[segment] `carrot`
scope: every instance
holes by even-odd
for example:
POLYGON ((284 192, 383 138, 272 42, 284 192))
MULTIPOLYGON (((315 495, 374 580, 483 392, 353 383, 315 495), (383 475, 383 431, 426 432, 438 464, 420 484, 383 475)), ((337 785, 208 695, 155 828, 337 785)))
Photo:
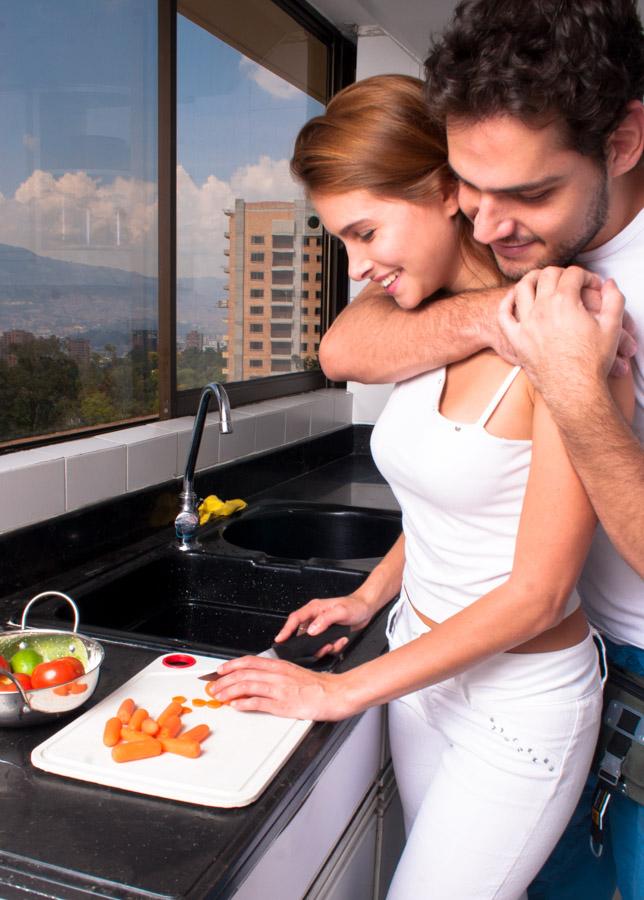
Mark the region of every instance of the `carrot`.
POLYGON ((68 694, 75 694, 84 693, 88 689, 88 685, 86 683, 78 682, 73 682, 68 685, 68 694))
POLYGON ((206 702, 206 707, 216 709, 220 707, 225 704, 224 703, 220 701, 213 699, 206 702))
POLYGON ((135 705, 134 700, 128 698, 123 700, 117 712, 117 716, 123 724, 128 724, 135 709, 135 705))
POLYGON ((106 746, 111 747, 115 746, 120 739, 121 735, 122 723, 120 718, 116 717, 111 717, 105 724, 103 736, 103 742, 106 746))
POLYGON ((130 726, 123 726, 121 730, 121 737, 124 741, 131 742, 133 741, 137 742, 154 739, 150 735, 146 734, 141 731, 132 729, 130 726))
POLYGON ((163 727, 169 717, 174 716, 180 716, 182 707, 180 703, 176 701, 172 701, 162 712, 157 718, 156 720, 160 727, 163 727))
POLYGON ((159 732, 160 737, 169 738, 175 738, 180 732, 182 725, 180 717, 177 715, 171 715, 166 718, 159 732))
POLYGON ((137 708, 132 715, 128 724, 131 729, 138 731, 140 732, 142 723, 148 716, 148 712, 143 708, 137 708))
POLYGON ((112 748, 112 757, 114 761, 119 763, 159 756, 163 750, 161 743, 157 740, 153 738, 147 738, 142 740, 130 741, 118 744, 112 748))
POLYGON ((194 698, 192 701, 193 706, 196 707, 202 707, 206 705, 206 701, 200 698, 194 698))
POLYGON ((183 738, 160 737, 159 741, 164 751, 175 754, 191 758, 196 758, 200 756, 201 752, 200 742, 193 740, 186 740, 183 738))
POLYGON ((196 741, 200 743, 211 734, 211 730, 210 728, 206 723, 197 725, 181 734, 180 734, 179 739, 181 740, 196 741))
POLYGON ((174 701, 180 703, 180 704, 185 703, 186 699, 187 698, 181 695, 176 695, 178 696, 172 697, 173 702, 174 701))
POLYGON ((141 724, 141 731, 148 735, 153 736, 157 735, 160 729, 158 724, 153 718, 147 717, 141 724))
POLYGON ((59 696, 66 696, 70 694, 72 685, 67 684, 63 684, 57 686, 53 688, 53 693, 59 696))
POLYGON ((188 706, 182 706, 181 709, 181 715, 187 714, 192 712, 192 708, 188 706))

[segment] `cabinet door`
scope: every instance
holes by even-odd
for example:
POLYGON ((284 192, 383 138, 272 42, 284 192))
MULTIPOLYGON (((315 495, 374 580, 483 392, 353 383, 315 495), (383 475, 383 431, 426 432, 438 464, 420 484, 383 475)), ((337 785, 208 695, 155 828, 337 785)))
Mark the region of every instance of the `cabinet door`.
POLYGON ((378 829, 375 900, 384 900, 404 846, 405 840, 403 815, 392 766, 390 761, 381 780, 378 829))

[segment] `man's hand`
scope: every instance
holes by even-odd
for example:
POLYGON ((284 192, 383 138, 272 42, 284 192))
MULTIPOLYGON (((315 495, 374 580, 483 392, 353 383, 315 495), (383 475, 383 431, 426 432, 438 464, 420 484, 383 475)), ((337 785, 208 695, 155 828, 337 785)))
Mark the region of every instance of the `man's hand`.
POLYGON ((612 279, 603 284, 597 275, 574 266, 566 269, 552 267, 528 273, 503 299, 499 307, 499 325, 531 380, 547 400, 554 400, 556 395, 590 378, 605 378, 609 374, 624 374, 628 369, 627 357, 634 353, 636 345, 632 336, 623 327, 624 299, 612 279))

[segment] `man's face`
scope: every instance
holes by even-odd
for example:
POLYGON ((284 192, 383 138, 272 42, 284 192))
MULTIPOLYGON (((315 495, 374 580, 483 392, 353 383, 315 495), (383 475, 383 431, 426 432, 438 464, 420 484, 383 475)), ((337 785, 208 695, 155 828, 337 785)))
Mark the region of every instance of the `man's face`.
POLYGON ((517 118, 509 116, 497 116, 480 121, 447 120, 449 162, 459 182, 459 203, 466 216, 473 222, 475 239, 491 247, 499 267, 508 278, 516 280, 532 269, 552 265, 567 265, 580 251, 604 243, 602 231, 607 219, 609 202, 607 173, 597 161, 565 147, 559 128, 555 122, 539 128, 530 128, 517 118))

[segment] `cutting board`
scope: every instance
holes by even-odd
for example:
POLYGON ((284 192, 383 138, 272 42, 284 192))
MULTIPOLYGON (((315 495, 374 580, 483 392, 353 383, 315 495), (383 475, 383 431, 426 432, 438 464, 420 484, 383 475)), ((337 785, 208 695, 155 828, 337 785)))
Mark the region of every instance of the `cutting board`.
POLYGON ((205 692, 205 682, 198 680, 198 676, 215 670, 224 660, 185 653, 173 653, 160 656, 94 707, 61 729, 34 749, 31 756, 33 765, 47 772, 135 792, 213 807, 239 807, 254 802, 312 726, 312 722, 252 712, 240 712, 223 705, 217 709, 193 706, 193 698, 209 699, 205 692), (153 758, 122 763, 114 762, 102 739, 105 722, 115 715, 122 701, 129 697, 156 717, 176 695, 184 696, 192 711, 182 717, 186 729, 202 723, 208 724, 213 732, 202 742, 202 755, 195 760, 168 753, 153 758))

